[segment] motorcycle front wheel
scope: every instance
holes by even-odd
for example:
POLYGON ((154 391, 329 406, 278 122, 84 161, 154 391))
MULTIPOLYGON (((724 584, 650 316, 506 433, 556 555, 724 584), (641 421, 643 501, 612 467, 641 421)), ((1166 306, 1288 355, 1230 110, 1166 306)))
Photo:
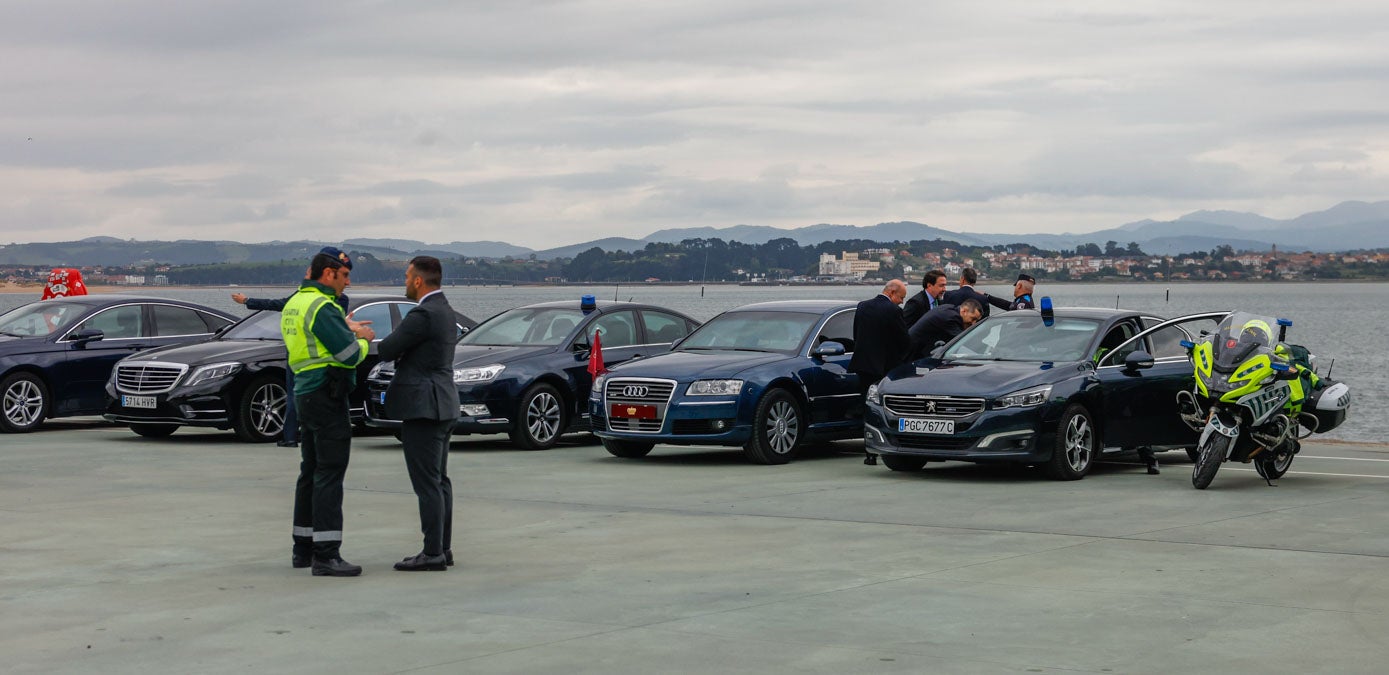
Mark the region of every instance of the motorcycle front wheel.
POLYGON ((1204 489, 1210 485, 1228 453, 1229 446, 1233 439, 1218 433, 1211 433, 1206 442, 1197 448, 1199 454, 1193 469, 1192 480, 1193 486, 1197 489, 1204 489))

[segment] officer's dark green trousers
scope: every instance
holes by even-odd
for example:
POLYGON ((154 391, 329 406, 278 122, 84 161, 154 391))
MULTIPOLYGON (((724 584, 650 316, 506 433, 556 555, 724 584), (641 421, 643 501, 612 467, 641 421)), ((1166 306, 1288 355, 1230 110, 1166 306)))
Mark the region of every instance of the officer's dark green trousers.
POLYGON ((343 483, 348 464, 352 431, 349 407, 349 395, 353 385, 354 371, 350 369, 328 367, 325 381, 317 390, 296 397, 301 455, 301 465, 296 487, 293 521, 294 551, 299 555, 310 554, 321 559, 338 558, 342 539, 343 519, 342 513, 343 483))

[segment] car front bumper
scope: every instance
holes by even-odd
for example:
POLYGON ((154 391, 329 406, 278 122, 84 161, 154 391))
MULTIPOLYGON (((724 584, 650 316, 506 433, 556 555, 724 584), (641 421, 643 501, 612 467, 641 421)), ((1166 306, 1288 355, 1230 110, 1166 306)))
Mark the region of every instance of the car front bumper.
POLYGON ((631 421, 623 418, 610 418, 605 401, 590 397, 588 410, 594 434, 601 438, 634 441, 644 441, 672 445, 697 445, 742 446, 753 436, 751 422, 739 418, 740 398, 712 400, 690 400, 684 397, 677 397, 664 407, 665 414, 657 431, 633 431, 631 421))
POLYGON ((951 435, 904 433, 897 431, 900 417, 880 405, 870 403, 865 414, 865 449, 873 454, 910 456, 936 461, 954 460, 975 462, 1038 463, 1050 460, 1054 443, 1056 424, 1050 405, 1002 410, 987 410, 955 420, 955 433, 951 435))

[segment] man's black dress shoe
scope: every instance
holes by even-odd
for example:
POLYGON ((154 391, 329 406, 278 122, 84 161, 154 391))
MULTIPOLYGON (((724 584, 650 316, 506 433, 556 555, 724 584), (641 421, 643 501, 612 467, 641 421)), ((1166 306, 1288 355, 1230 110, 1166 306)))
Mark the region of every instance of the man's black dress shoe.
POLYGON ((444 554, 430 556, 424 553, 421 553, 411 557, 406 558, 401 561, 394 564, 394 569, 401 571, 445 571, 447 568, 447 558, 444 554))
POLYGON ((312 557, 308 555, 292 554, 292 568, 306 568, 311 566, 312 562, 312 557))
POLYGON ((312 562, 312 575, 317 576, 332 576, 351 577, 360 576, 363 567, 351 564, 339 557, 328 559, 323 559, 315 557, 312 562))
POLYGON ((289 441, 281 440, 276 442, 277 447, 298 447, 299 443, 296 441, 289 441))
POLYGON ((454 566, 454 557, 451 549, 447 549, 444 553, 446 560, 447 566, 454 566))

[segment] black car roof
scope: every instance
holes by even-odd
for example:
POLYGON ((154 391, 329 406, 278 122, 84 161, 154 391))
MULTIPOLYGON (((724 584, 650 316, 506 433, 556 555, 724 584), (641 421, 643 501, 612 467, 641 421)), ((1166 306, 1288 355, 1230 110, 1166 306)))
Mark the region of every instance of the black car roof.
POLYGON ((67 296, 59 297, 48 300, 39 300, 34 302, 43 302, 64 301, 94 307, 101 307, 133 302, 150 303, 168 303, 196 309, 210 311, 227 318, 235 318, 232 314, 224 310, 199 303, 175 298, 113 293, 101 293, 81 296, 67 296))
MULTIPOLYGON (((1054 316, 1068 318, 1083 318, 1105 320, 1128 316, 1137 316, 1141 313, 1132 310, 1086 307, 1063 307, 1054 309, 1054 316)), ((995 314, 991 316, 1004 316, 1009 314, 1022 313, 1034 315, 1040 314, 1039 310, 1013 310, 995 314)))
POLYGON ((832 310, 853 308, 857 307, 857 301, 847 300, 830 300, 808 299, 806 300, 790 300, 761 302, 740 306, 728 311, 776 311, 821 313, 832 310))
MULTIPOLYGON (((579 299, 565 300, 535 303, 522 306, 519 308, 577 308, 581 305, 579 299)), ((615 301, 595 300, 596 307, 602 310, 630 307, 634 308, 645 307, 656 307, 647 303, 638 303, 623 301, 615 301)))

